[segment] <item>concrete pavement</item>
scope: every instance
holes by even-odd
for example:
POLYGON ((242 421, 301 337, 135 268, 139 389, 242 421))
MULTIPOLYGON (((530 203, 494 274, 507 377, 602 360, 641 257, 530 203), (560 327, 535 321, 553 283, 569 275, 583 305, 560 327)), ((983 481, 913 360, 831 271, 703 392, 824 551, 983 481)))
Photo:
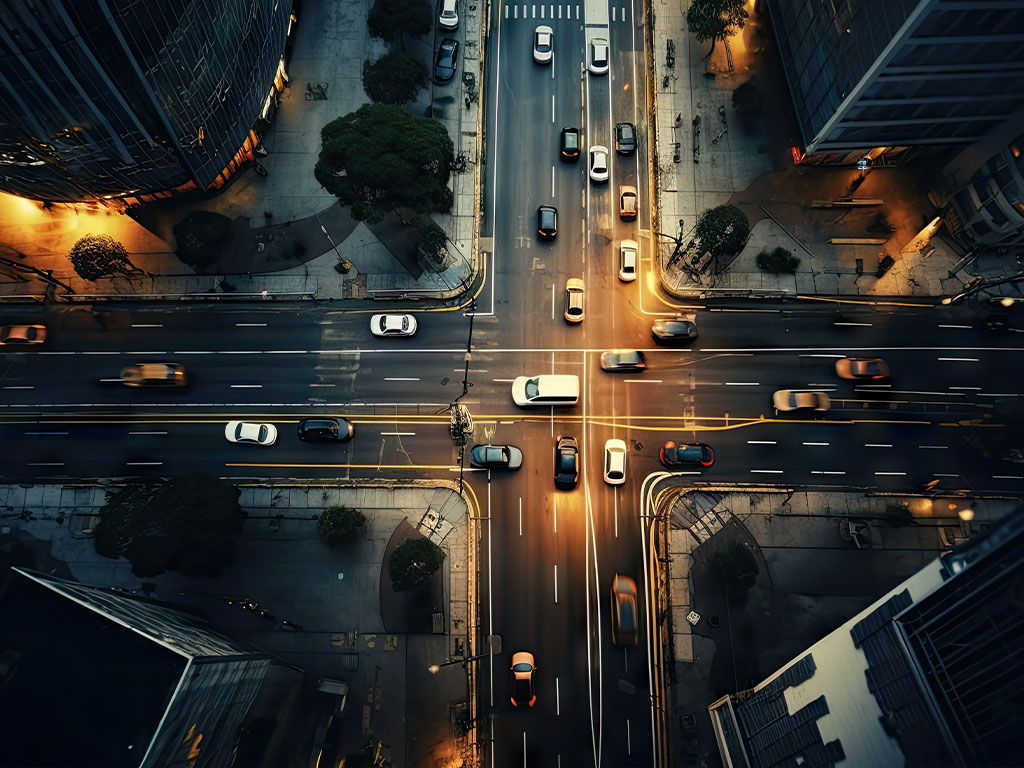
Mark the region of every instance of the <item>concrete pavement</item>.
MULTIPOLYGON (((396 767, 441 764, 469 750, 474 736, 465 729, 469 698, 465 668, 456 663, 431 676, 427 667, 469 655, 474 538, 468 524, 467 506, 454 483, 422 482, 407 484, 312 484, 281 482, 241 483, 241 504, 247 515, 235 562, 219 579, 188 579, 172 572, 149 580, 151 596, 201 613, 222 631, 282 657, 307 672, 310 692, 319 676, 348 680, 351 688, 344 733, 346 751, 357 751, 368 739, 384 743, 384 752, 396 767), (406 633, 388 623, 389 601, 396 598, 388 589, 384 553, 395 530, 408 525, 433 538, 447 554, 442 574, 416 599, 434 604, 434 631, 406 633), (314 516, 326 507, 341 504, 361 510, 367 517, 366 530, 352 547, 329 548, 316 538, 314 516), (226 602, 229 598, 256 601, 274 617, 269 621, 226 602), (301 631, 282 631, 282 619, 301 626, 301 631)), ((133 591, 143 589, 126 560, 113 561, 95 554, 90 535, 94 515, 105 501, 107 489, 94 485, 0 485, 0 562, 13 551, 32 552, 31 563, 20 560, 17 564, 70 576, 84 583, 133 591)))

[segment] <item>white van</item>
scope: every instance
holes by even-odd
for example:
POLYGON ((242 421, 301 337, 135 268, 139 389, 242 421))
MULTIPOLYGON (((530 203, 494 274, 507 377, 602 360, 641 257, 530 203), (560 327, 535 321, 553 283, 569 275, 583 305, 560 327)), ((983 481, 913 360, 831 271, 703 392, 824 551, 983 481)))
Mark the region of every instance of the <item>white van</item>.
POLYGON ((512 396, 515 404, 521 407, 538 406, 565 406, 574 405, 578 402, 579 394, 579 378, 575 375, 540 375, 532 377, 522 376, 516 378, 512 385, 512 396))
POLYGON ((456 8, 456 0, 440 0, 439 7, 439 25, 442 29, 449 30, 457 30, 459 21, 456 8))

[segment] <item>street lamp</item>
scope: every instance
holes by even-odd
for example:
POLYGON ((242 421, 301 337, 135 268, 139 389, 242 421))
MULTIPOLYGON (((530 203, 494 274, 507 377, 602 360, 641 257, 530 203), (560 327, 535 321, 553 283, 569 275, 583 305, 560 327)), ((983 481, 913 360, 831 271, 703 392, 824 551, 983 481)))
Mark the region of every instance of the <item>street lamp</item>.
POLYGON ((468 663, 473 662, 490 655, 489 651, 481 654, 467 658, 450 660, 440 664, 435 664, 428 667, 426 670, 432 674, 436 674, 441 668, 458 664, 462 664, 464 668, 468 667, 468 663))

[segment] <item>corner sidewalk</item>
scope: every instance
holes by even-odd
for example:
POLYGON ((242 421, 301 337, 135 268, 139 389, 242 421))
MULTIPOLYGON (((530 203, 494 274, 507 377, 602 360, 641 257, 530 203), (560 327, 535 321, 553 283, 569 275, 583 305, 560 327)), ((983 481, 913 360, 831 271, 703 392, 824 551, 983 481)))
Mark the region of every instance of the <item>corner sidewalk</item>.
MULTIPOLYGON (((669 262, 675 245, 667 238, 652 235, 663 290, 676 297, 838 295, 869 298, 955 296, 977 275, 991 282, 1022 273, 1013 258, 984 257, 958 270, 963 253, 942 229, 937 233, 929 227, 938 214, 913 167, 875 168, 863 176, 854 168, 795 166, 789 149, 800 145, 785 74, 778 68, 769 18, 753 13, 742 30, 707 56, 710 44, 698 44, 685 26, 688 1, 653 0, 654 26, 653 73, 657 120, 651 144, 657 148, 652 208, 656 213, 655 230, 689 242, 696 219, 706 209, 729 203, 741 208, 751 223, 750 239, 741 254, 726 263, 704 263, 695 252, 669 262), (789 250, 802 261, 794 274, 774 274, 760 270, 754 262, 759 251, 777 247, 789 250), (756 118, 738 113, 732 106, 733 90, 755 77, 765 116, 756 118), (881 200, 880 204, 853 207, 833 204, 845 197, 881 200), (894 262, 879 278, 879 261, 887 255, 894 262)), ((997 295, 1022 296, 1022 283, 999 284, 997 295)))
MULTIPOLYGON (((151 579, 153 598, 180 605, 207 617, 217 629, 277 655, 303 669, 311 682, 323 676, 348 680, 352 690, 344 733, 346 750, 355 751, 369 739, 381 741, 395 768, 448 762, 469 750, 473 732, 466 732, 468 693, 466 673, 457 664, 434 676, 426 668, 468 654, 473 606, 474 541, 465 500, 457 494, 457 484, 445 482, 312 484, 269 482, 240 483, 240 503, 248 515, 234 562, 219 579, 190 579, 171 572, 151 579), (444 618, 440 627, 407 633, 402 625, 405 601, 384 588, 383 553, 396 530, 409 524, 436 541, 447 554, 433 610, 444 618), (342 504, 361 510, 367 517, 366 533, 350 548, 328 548, 316 538, 314 516, 329 506, 342 504), (256 601, 275 617, 271 622, 226 603, 228 599, 256 601), (300 625, 302 631, 281 631, 280 620, 300 625)), ((140 593, 143 581, 131 574, 129 563, 96 556, 89 533, 108 490, 93 484, 0 486, 0 559, 91 584, 140 593)), ((295 723, 297 729, 309 728, 311 739, 313 723, 295 723)))
MULTIPOLYGON (((204 294, 250 298, 263 294, 330 300, 374 298, 452 298, 466 291, 478 275, 476 229, 478 202, 481 113, 475 94, 481 81, 480 5, 469 5, 462 10, 464 70, 475 74, 474 96, 464 108, 469 91, 458 81, 446 86, 429 85, 416 103, 407 106, 410 114, 429 114, 445 125, 457 154, 466 157, 466 170, 451 174, 455 200, 452 214, 432 216, 451 238, 449 260, 437 271, 412 258, 397 258, 389 249, 407 245, 398 218, 373 227, 357 222, 318 183, 312 173, 320 151, 320 129, 327 123, 368 103, 361 82, 362 63, 387 53, 388 45, 368 35, 366 19, 372 0, 349 3, 307 0, 303 7, 288 68, 289 83, 263 145, 270 155, 259 160, 269 173, 263 178, 247 167, 219 196, 197 202, 135 209, 132 217, 84 204, 42 207, 21 199, 0 194, 0 255, 45 271, 70 286, 72 295, 99 299, 204 294), (235 220, 235 234, 230 249, 207 274, 196 274, 174 256, 172 227, 191 210, 214 210, 235 220), (85 234, 110 234, 124 245, 140 274, 91 282, 77 278, 66 256, 74 243, 85 234), (342 257, 354 264, 346 275, 334 270, 342 257)), ((47 283, 31 275, 0 266, 0 300, 45 295, 47 283)), ((433 32, 420 41, 410 41, 409 50, 431 68, 433 49, 433 32)))

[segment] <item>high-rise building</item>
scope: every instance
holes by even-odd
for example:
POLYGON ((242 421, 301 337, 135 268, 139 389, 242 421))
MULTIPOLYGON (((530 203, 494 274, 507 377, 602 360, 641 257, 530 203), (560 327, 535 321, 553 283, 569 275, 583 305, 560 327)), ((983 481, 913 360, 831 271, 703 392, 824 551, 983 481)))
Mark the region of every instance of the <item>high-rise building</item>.
POLYGON ((71 766, 109 768, 188 766, 192 768, 286 764, 296 745, 290 742, 296 729, 290 718, 301 700, 303 672, 221 633, 195 615, 160 602, 14 567, 0 579, 0 764, 15 766, 71 766))
POLYGON ((779 49, 803 143, 793 151, 802 162, 853 164, 866 155, 876 162, 895 161, 895 157, 913 147, 961 147, 970 146, 1008 122, 1022 120, 1016 113, 1024 108, 1024 0, 973 0, 964 3, 945 0, 889 0, 873 2, 823 2, 819 0, 765 0, 779 49))
POLYGON ((1020 510, 940 557, 752 689, 725 696, 708 706, 724 766, 837 765, 861 768, 888 766, 1020 766, 1020 733, 1024 710, 1024 658, 1020 638, 1024 625, 1024 510, 1020 510))
POLYGON ((0 0, 0 190, 26 198, 55 202, 115 199, 132 204, 191 191, 220 188, 254 154, 287 80, 284 64, 285 43, 292 25, 292 0, 161 0, 150 2, 135 0, 0 0))

